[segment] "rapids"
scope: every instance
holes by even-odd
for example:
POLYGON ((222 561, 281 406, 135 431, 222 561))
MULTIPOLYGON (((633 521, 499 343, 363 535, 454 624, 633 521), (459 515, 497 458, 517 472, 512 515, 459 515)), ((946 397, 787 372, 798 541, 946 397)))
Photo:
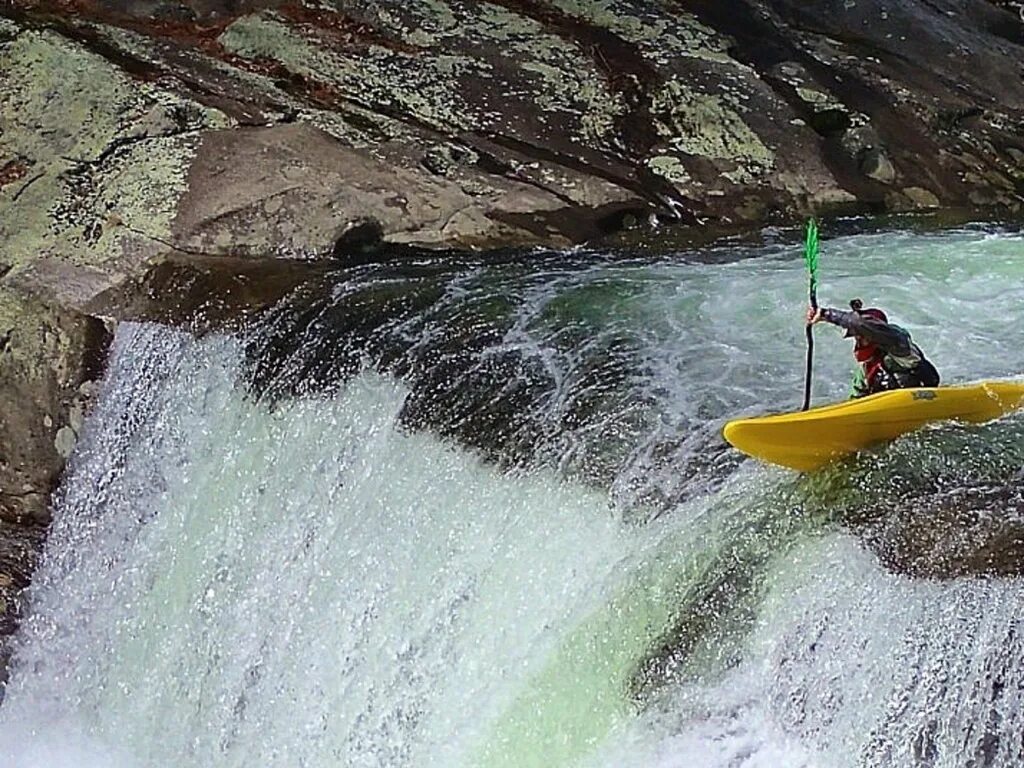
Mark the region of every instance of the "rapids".
MULTIPOLYGON (((806 477, 742 460, 723 446, 717 432, 728 416, 797 408, 802 397, 804 277, 799 248, 780 239, 776 246, 731 246, 666 256, 589 252, 519 254, 502 260, 397 263, 345 269, 302 291, 246 332, 198 334, 149 325, 121 325, 101 394, 57 497, 54 526, 30 595, 0 716, 0 758, 14 768, 333 766, 672 766, 1017 766, 1024 762, 1024 655, 1020 532, 1024 519, 1024 419, 972 428, 944 425, 806 477)), ((909 330, 950 382, 1024 374, 1024 237, 1002 230, 970 228, 936 235, 899 231, 823 241, 821 300, 834 307, 857 295, 909 330)), ((844 397, 851 367, 849 344, 834 327, 817 329, 814 397, 817 403, 844 397)))

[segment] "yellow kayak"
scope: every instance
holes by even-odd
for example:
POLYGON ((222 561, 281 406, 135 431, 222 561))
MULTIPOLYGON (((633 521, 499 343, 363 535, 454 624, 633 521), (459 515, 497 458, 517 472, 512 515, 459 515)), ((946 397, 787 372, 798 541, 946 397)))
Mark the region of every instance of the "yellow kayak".
POLYGON ((724 426, 723 435, 728 442, 742 452, 765 461, 801 471, 814 470, 837 458, 895 438, 936 421, 952 420, 976 423, 991 421, 1024 406, 1024 381, 984 381, 968 385, 931 388, 914 388, 884 392, 806 411, 730 421, 724 426))

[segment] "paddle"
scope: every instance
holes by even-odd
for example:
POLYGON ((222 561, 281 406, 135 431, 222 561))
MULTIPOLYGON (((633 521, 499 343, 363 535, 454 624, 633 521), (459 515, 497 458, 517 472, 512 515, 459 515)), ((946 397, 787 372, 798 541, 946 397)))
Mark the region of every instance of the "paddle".
MULTIPOLYGON (((812 308, 817 309, 818 305, 816 296, 818 260, 819 252, 817 222, 812 218, 807 221, 805 239, 804 256, 809 276, 809 301, 812 308)), ((806 325, 807 350, 804 400, 802 410, 807 411, 810 406, 812 370, 813 358, 813 327, 810 323, 806 325)))

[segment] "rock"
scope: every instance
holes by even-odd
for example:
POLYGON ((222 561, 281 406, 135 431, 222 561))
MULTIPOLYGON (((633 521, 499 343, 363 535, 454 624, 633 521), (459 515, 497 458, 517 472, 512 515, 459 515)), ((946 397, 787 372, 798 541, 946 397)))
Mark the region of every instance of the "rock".
POLYGON ((5 127, 0 142, 0 156, 22 157, 31 168, 18 182, 0 187, 0 239, 5 243, 5 255, 15 267, 45 256, 78 266, 101 266, 106 274, 138 263, 167 248, 175 204, 184 184, 197 130, 228 124, 225 115, 134 78, 132 73, 60 35, 46 30, 26 30, 0 49, 0 119, 5 127))
POLYGON ((867 151, 877 148, 881 146, 881 139, 877 130, 863 117, 864 122, 859 118, 857 123, 843 132, 840 140, 842 150, 848 157, 859 161, 867 151))
POLYGON ((892 184, 896 178, 896 172, 887 154, 883 149, 875 147, 865 151, 860 161, 860 167, 865 176, 885 184, 892 184))
POLYGON ((109 335, 103 321, 18 293, 0 281, 0 424, 0 603, 0 657, 6 652, 6 637, 14 628, 20 603, 17 595, 27 584, 50 522, 49 497, 77 438, 72 424, 80 422, 89 402, 81 389, 102 372, 109 335))
POLYGON ((884 206, 886 210, 893 212, 902 213, 917 210, 916 206, 905 196, 900 191, 889 189, 884 196, 884 206))
POLYGON ((30 522, 47 516, 43 508, 75 439, 75 431, 70 427, 72 409, 85 407, 79 388, 84 382, 97 378, 102 371, 109 334, 103 322, 68 309, 51 306, 31 297, 22 296, 0 285, 0 398, 6 404, 0 415, 0 517, 13 523, 30 522))
POLYGON ((54 447, 59 455, 65 460, 69 458, 74 448, 77 441, 77 437, 75 431, 69 426, 64 426, 58 430, 54 440, 54 447))
POLYGON ((88 265, 80 265, 52 257, 42 256, 28 262, 8 273, 2 284, 8 288, 27 296, 41 297, 55 304, 88 314, 90 305, 96 297, 113 288, 124 279, 125 275, 88 265))
POLYGON ((370 5, 345 2, 321 10, 284 2, 151 2, 77 6, 73 13, 42 0, 27 10, 8 12, 37 28, 16 33, 3 54, 15 130, 7 138, 8 187, 20 200, 5 216, 16 252, 27 255, 33 238, 49 239, 48 252, 141 263, 165 246, 225 254, 233 231, 242 235, 233 255, 333 255, 337 235, 359 219, 380 222, 383 241, 435 247, 571 242, 600 234, 615 222, 659 212, 688 220, 733 219, 736 206, 758 196, 761 208, 793 215, 858 199, 872 211, 899 167, 905 187, 942 187, 947 205, 966 204, 971 190, 992 181, 964 182, 956 156, 968 146, 996 171, 992 138, 1010 137, 1024 98, 1015 70, 1022 48, 1012 41, 985 42, 1008 16, 980 0, 972 0, 955 24, 929 5, 890 10, 882 0, 865 0, 853 6, 750 0, 729 6, 643 8, 626 0, 601 3, 410 5, 391 0, 370 5), (65 114, 91 115, 86 132, 41 131, 57 103, 65 114), (234 211, 211 196, 230 181, 244 193, 234 211), (943 114, 974 114, 950 135, 932 130, 943 114), (315 201, 303 209, 288 186, 310 189, 315 201), (327 160, 322 180, 310 158, 321 151, 327 160), (950 85, 959 77, 970 83, 971 100, 950 85), (972 67, 964 67, 962 50, 976 51, 972 67), (82 73, 55 80, 50 71, 82 73), (278 177, 288 162, 295 178, 278 177), (323 208, 336 194, 338 210, 323 208))
POLYGON ((822 136, 842 131, 851 125, 850 109, 832 92, 817 82, 804 66, 794 61, 785 61, 769 69, 768 75, 781 85, 792 89, 791 101, 798 102, 802 120, 822 136))
POLYGON ((42 525, 27 525, 13 524, 0 518, 0 686, 6 679, 6 661, 10 651, 9 640, 15 629, 22 610, 23 591, 29 584, 44 542, 46 530, 42 525))
POLYGON ((902 189, 902 194, 912 202, 917 208, 935 208, 940 207, 941 203, 937 196, 928 190, 920 187, 911 187, 902 189))
POLYGON ((822 512, 857 535, 886 568, 895 573, 921 578, 948 579, 964 576, 1024 576, 1024 496, 1022 490, 1024 451, 1024 428, 1010 420, 979 426, 946 425, 936 430, 906 436, 879 454, 858 456, 833 473, 824 473, 806 484, 812 498, 823 506, 822 512))
POLYGON ((69 427, 76 437, 81 434, 85 418, 85 410, 81 404, 76 402, 69 408, 69 427))
MULTIPOLYGON (((184 325, 198 331, 213 329, 236 330, 249 319, 277 302, 301 284, 315 281, 324 271, 323 265, 286 259, 264 259, 228 257, 201 257, 171 252, 152 264, 145 272, 94 296, 82 309, 90 314, 122 320, 145 321, 184 325)), ((79 399, 88 406, 98 394, 98 383, 86 380, 79 388, 79 399)))
POLYGON ((926 495, 927 503, 909 503, 904 509, 890 511, 885 517, 861 530, 861 537, 883 564, 892 571, 917 577, 949 579, 964 576, 989 576, 1018 577, 1024 574, 1024 525, 1021 521, 1024 504, 1019 493, 1013 493, 1002 487, 976 486, 947 491, 940 500, 926 495))
POLYGON ((421 164, 433 174, 446 177, 451 176, 460 166, 473 165, 479 161, 479 156, 471 150, 452 143, 445 143, 429 148, 425 153, 421 164))
POLYGON ((514 242, 537 242, 536 229, 509 218, 510 211, 526 216, 535 211, 549 212, 565 206, 557 197, 529 185, 519 185, 514 193, 496 194, 483 202, 466 193, 458 183, 419 167, 397 168, 346 146, 328 134, 310 125, 296 124, 244 131, 208 132, 198 148, 173 226, 173 239, 182 249, 213 255, 257 256, 273 251, 280 255, 306 258, 341 255, 339 240, 359 245, 366 239, 352 236, 352 232, 366 232, 365 222, 373 222, 374 240, 417 245, 473 245, 497 239, 514 242), (480 209, 480 216, 459 215, 473 208, 480 209))

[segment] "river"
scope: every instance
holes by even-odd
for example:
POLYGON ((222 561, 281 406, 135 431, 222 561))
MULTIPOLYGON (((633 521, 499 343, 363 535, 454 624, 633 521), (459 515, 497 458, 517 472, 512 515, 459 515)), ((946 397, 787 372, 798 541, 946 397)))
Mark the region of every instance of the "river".
MULTIPOLYGON (((1004 523, 1024 519, 1024 420, 1014 417, 976 428, 944 424, 806 477, 740 459, 718 437, 727 417, 798 408, 803 397, 805 279, 799 246, 770 233, 766 246, 728 245, 658 256, 584 250, 438 262, 429 259, 340 270, 301 290, 253 329, 195 334, 153 325, 121 324, 102 391, 56 499, 54 526, 33 587, 0 717, 0 756, 17 768, 440 766, 750 768, 757 766, 1018 766, 1024 762, 1024 587, 1004 523)), ((942 233, 886 232, 823 240, 819 297, 833 307, 859 296, 911 331, 949 383, 1024 373, 1024 236, 991 228, 971 227, 942 233)), ((816 328, 815 403, 844 398, 852 366, 849 344, 835 327, 816 328)))

